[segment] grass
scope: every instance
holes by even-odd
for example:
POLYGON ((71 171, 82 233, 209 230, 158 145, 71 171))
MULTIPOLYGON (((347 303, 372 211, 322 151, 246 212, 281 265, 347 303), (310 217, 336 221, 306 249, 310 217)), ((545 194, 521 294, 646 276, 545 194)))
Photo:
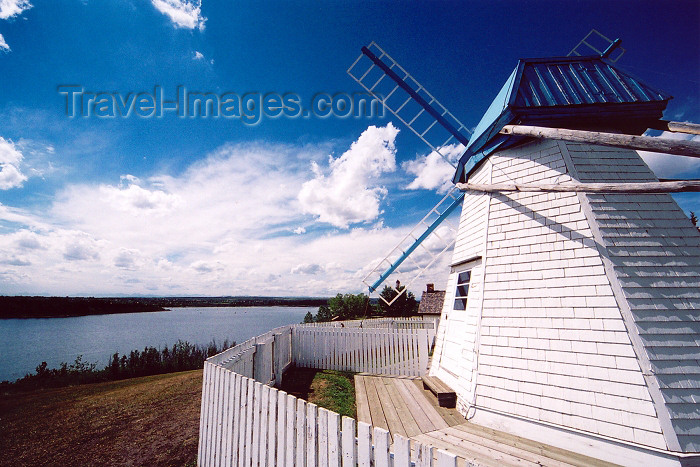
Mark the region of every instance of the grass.
POLYGON ((131 465, 172 466, 195 465, 197 450, 202 377, 202 370, 190 371, 101 383, 19 393, 0 393, 0 466, 8 465, 131 465))
POLYGON ((286 372, 281 389, 296 396, 345 416, 356 418, 356 406, 353 374, 329 370, 319 370, 304 368, 294 368, 286 372))

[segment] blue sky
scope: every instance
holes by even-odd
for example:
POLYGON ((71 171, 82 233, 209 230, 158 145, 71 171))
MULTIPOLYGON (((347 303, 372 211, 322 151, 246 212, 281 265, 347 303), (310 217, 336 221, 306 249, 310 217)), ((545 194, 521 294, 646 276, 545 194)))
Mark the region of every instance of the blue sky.
MULTIPOLYGON (((129 96, 163 94, 165 101, 174 101, 180 89, 223 96, 232 93, 254 101, 266 94, 297 96, 299 107, 308 108, 316 94, 357 93, 361 89, 345 72, 364 46, 374 39, 470 128, 475 125, 520 58, 564 55, 592 28, 622 40, 627 52, 618 64, 648 83, 674 96, 665 114, 667 119, 700 122, 700 3, 693 1, 659 2, 338 2, 298 2, 143 0, 0 0, 0 294, 101 295, 323 295, 364 290, 360 281, 366 269, 399 241, 440 198, 447 169, 429 160, 427 147, 389 115, 355 118, 285 115, 242 121, 234 107, 228 117, 181 117, 174 111, 132 113, 109 118, 109 108, 85 107, 91 115, 70 117, 66 86, 128 102, 129 96)), ((644 155, 650 165, 661 177, 700 177, 700 160, 644 155)), ((683 209, 700 211, 700 197, 694 194, 676 197, 683 209)), ((445 267, 438 267, 426 277, 440 285, 446 278, 445 267)))

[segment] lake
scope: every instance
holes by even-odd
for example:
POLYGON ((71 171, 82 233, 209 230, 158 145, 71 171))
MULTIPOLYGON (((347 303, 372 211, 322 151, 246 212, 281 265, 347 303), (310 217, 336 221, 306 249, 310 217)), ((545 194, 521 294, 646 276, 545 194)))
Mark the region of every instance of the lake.
POLYGON ((61 362, 73 363, 78 355, 82 355, 84 362, 97 362, 98 368, 103 368, 114 353, 127 354, 133 350, 142 350, 147 346, 160 347, 171 346, 179 340, 188 341, 193 344, 206 345, 214 338, 219 345, 226 339, 240 343, 247 339, 264 333, 276 327, 301 322, 308 310, 315 314, 317 307, 182 307, 160 312, 117 314, 62 318, 32 319, 0 319, 0 381, 7 380, 13 381, 35 371, 36 367, 43 361, 47 362, 49 368, 57 368, 61 362))

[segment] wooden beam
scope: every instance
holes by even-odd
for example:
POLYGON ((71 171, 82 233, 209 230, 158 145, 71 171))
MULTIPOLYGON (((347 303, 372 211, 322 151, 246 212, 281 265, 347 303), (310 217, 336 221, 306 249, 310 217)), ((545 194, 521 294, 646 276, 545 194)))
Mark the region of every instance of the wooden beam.
POLYGON ((660 120, 653 125, 648 127, 657 130, 700 135, 700 124, 691 123, 685 122, 680 122, 660 120))
POLYGON ((457 183, 456 187, 462 191, 493 192, 577 192, 600 193, 664 193, 687 192, 700 192, 700 181, 675 181, 671 182, 649 182, 627 183, 573 183, 551 184, 524 184, 512 183, 490 184, 457 183))
POLYGON ((700 141, 690 141, 672 140, 665 138, 586 131, 523 125, 506 125, 499 133, 509 135, 517 135, 585 143, 664 153, 700 158, 700 141))

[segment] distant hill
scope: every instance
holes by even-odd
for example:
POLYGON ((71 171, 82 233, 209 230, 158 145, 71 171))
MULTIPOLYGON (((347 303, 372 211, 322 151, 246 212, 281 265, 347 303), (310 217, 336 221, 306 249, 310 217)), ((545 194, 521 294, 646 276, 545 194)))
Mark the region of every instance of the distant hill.
POLYGON ((119 297, 115 298, 73 297, 15 296, 0 296, 0 319, 17 318, 41 318, 64 317, 122 313, 129 313, 163 311, 171 307, 204 307, 277 306, 309 306, 314 307, 323 305, 327 303, 328 298, 298 297, 258 297, 254 296, 236 297, 119 297))

